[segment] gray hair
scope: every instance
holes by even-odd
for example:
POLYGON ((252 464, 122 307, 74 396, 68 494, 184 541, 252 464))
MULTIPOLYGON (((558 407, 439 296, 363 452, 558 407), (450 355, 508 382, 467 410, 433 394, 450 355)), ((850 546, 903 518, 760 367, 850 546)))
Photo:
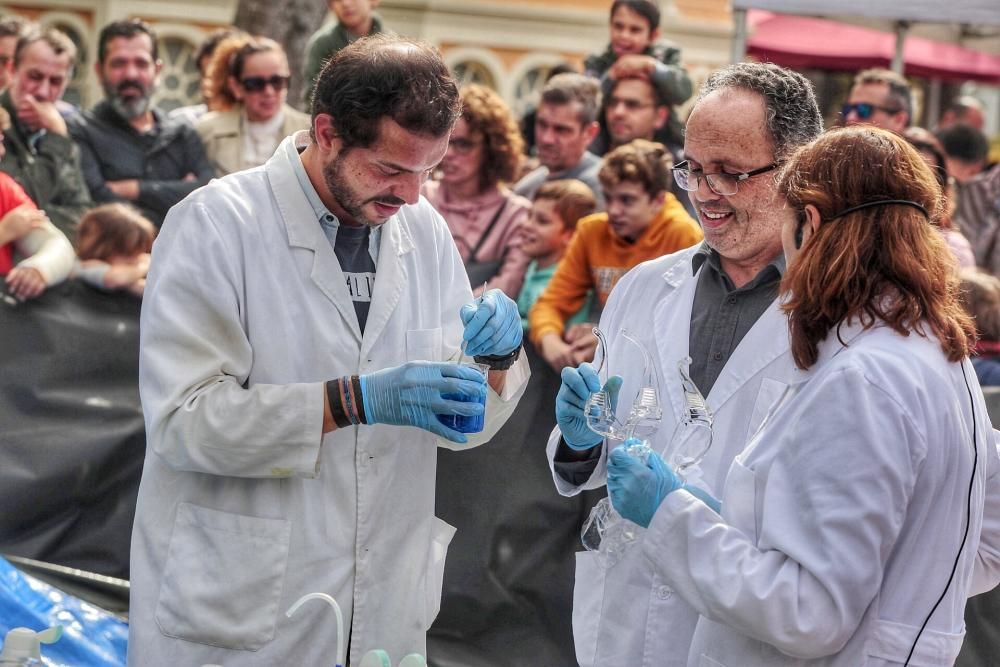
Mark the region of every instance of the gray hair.
POLYGON ((767 131, 774 147, 775 159, 780 160, 786 157, 794 150, 818 137, 823 131, 822 117, 810 82, 803 75, 770 63, 742 62, 728 66, 713 73, 701 89, 698 98, 699 102, 714 91, 730 88, 743 89, 760 95, 765 102, 767 131))
POLYGON ((579 120, 581 124, 585 126, 597 120, 601 102, 601 92, 599 83, 594 79, 588 76, 573 72, 555 75, 546 84, 542 92, 541 103, 559 106, 565 105, 575 102, 580 104, 579 120))

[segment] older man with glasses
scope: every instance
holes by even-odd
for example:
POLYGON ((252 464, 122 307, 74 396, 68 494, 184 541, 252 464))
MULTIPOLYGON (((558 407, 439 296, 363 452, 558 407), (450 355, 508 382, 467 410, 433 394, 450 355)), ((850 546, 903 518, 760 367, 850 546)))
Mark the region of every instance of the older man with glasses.
MULTIPOLYGON (((770 64, 740 63, 714 73, 707 81, 688 119, 684 150, 687 160, 672 171, 678 185, 691 193, 706 240, 700 246, 649 261, 630 271, 612 291, 599 325, 609 344, 606 365, 615 376, 604 385, 620 396, 618 417, 623 421, 648 374, 643 352, 623 335, 639 340, 649 351, 664 409, 661 422, 647 432, 648 444, 669 461, 686 431, 682 406, 687 393, 700 393, 714 417, 714 444, 687 482, 693 494, 719 509, 711 494, 720 490, 733 459, 796 373, 789 350, 786 322, 775 299, 784 269, 781 239, 782 222, 792 214, 776 190, 776 168, 793 150, 821 134, 822 122, 810 83, 801 75, 770 64)), ((641 534, 610 568, 604 551, 578 553, 573 618, 577 655, 580 666, 656 664, 671 667, 685 667, 698 614, 658 578, 655 558, 641 534)), ((548 453, 557 490, 567 496, 606 485, 608 454, 622 439, 605 439, 588 429, 583 403, 604 381, 590 364, 565 369, 556 405, 558 425, 549 440, 548 453)))
POLYGON ((900 75, 890 70, 875 68, 859 72, 854 80, 847 102, 842 106, 842 119, 845 125, 868 124, 899 133, 909 126, 912 116, 912 96, 910 84, 900 75))

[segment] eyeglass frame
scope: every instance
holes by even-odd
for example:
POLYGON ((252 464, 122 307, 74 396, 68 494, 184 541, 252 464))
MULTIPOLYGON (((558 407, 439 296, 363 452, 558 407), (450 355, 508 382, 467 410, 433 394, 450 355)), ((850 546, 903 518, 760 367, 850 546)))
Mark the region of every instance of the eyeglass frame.
POLYGON ((273 75, 269 77, 252 76, 238 81, 247 93, 255 93, 264 92, 268 86, 272 87, 275 91, 279 93, 289 87, 291 78, 290 75, 273 75))
POLYGON ((720 196, 731 196, 739 193, 739 184, 755 176, 774 170, 779 166, 779 162, 773 162, 768 165, 745 172, 734 174, 722 172, 707 173, 702 170, 693 170, 689 168, 689 161, 684 160, 671 169, 675 181, 680 188, 688 192, 695 192, 699 189, 701 179, 704 178, 707 185, 712 192, 720 196), (730 192, 720 192, 712 182, 712 177, 722 176, 734 180, 734 190, 730 192), (692 173, 701 173, 695 176, 695 186, 691 188, 682 183, 680 173, 689 175, 683 179, 689 181, 692 173))
POLYGON ((854 104, 846 103, 841 106, 841 114, 845 119, 853 110, 857 115, 860 120, 867 120, 871 118, 876 110, 881 111, 889 115, 893 115, 903 110, 900 108, 887 107, 871 103, 863 102, 854 104), (860 110, 863 107, 868 107, 872 110, 863 115, 860 110))

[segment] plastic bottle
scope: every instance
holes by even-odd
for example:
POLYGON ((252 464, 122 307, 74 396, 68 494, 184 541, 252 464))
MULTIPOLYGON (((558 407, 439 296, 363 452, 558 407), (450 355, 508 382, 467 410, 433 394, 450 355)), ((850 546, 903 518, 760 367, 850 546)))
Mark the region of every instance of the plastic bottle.
POLYGON ((40 643, 51 644, 58 640, 62 636, 63 626, 56 626, 40 632, 36 632, 28 628, 19 627, 11 629, 5 637, 2 650, 0 650, 0 667, 27 666, 42 666, 40 643))

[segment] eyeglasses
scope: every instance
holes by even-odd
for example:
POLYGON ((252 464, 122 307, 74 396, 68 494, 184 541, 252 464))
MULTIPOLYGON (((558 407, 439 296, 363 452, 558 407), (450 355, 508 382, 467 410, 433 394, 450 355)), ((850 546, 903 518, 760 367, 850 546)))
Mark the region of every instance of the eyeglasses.
POLYGON ((239 81, 247 92, 262 92, 267 86, 271 86, 277 92, 284 90, 289 84, 290 80, 290 76, 274 75, 270 77, 248 77, 239 81))
POLYGON ((846 118, 853 111, 860 120, 867 120, 878 110, 890 115, 896 114, 902 110, 898 108, 886 107, 868 103, 857 103, 853 104, 843 104, 841 111, 842 115, 846 118))
POLYGON ((704 178, 710 190, 719 196, 727 196, 737 194, 740 183, 752 177, 775 169, 779 165, 775 163, 743 173, 731 174, 722 172, 714 173, 706 173, 701 170, 690 170, 688 161, 683 161, 672 169, 675 181, 679 187, 688 192, 693 192, 698 190, 702 178, 704 178))
POLYGON ((474 141, 470 139, 458 137, 453 137, 449 139, 449 147, 458 153, 463 154, 468 154, 483 143, 480 141, 474 141))

